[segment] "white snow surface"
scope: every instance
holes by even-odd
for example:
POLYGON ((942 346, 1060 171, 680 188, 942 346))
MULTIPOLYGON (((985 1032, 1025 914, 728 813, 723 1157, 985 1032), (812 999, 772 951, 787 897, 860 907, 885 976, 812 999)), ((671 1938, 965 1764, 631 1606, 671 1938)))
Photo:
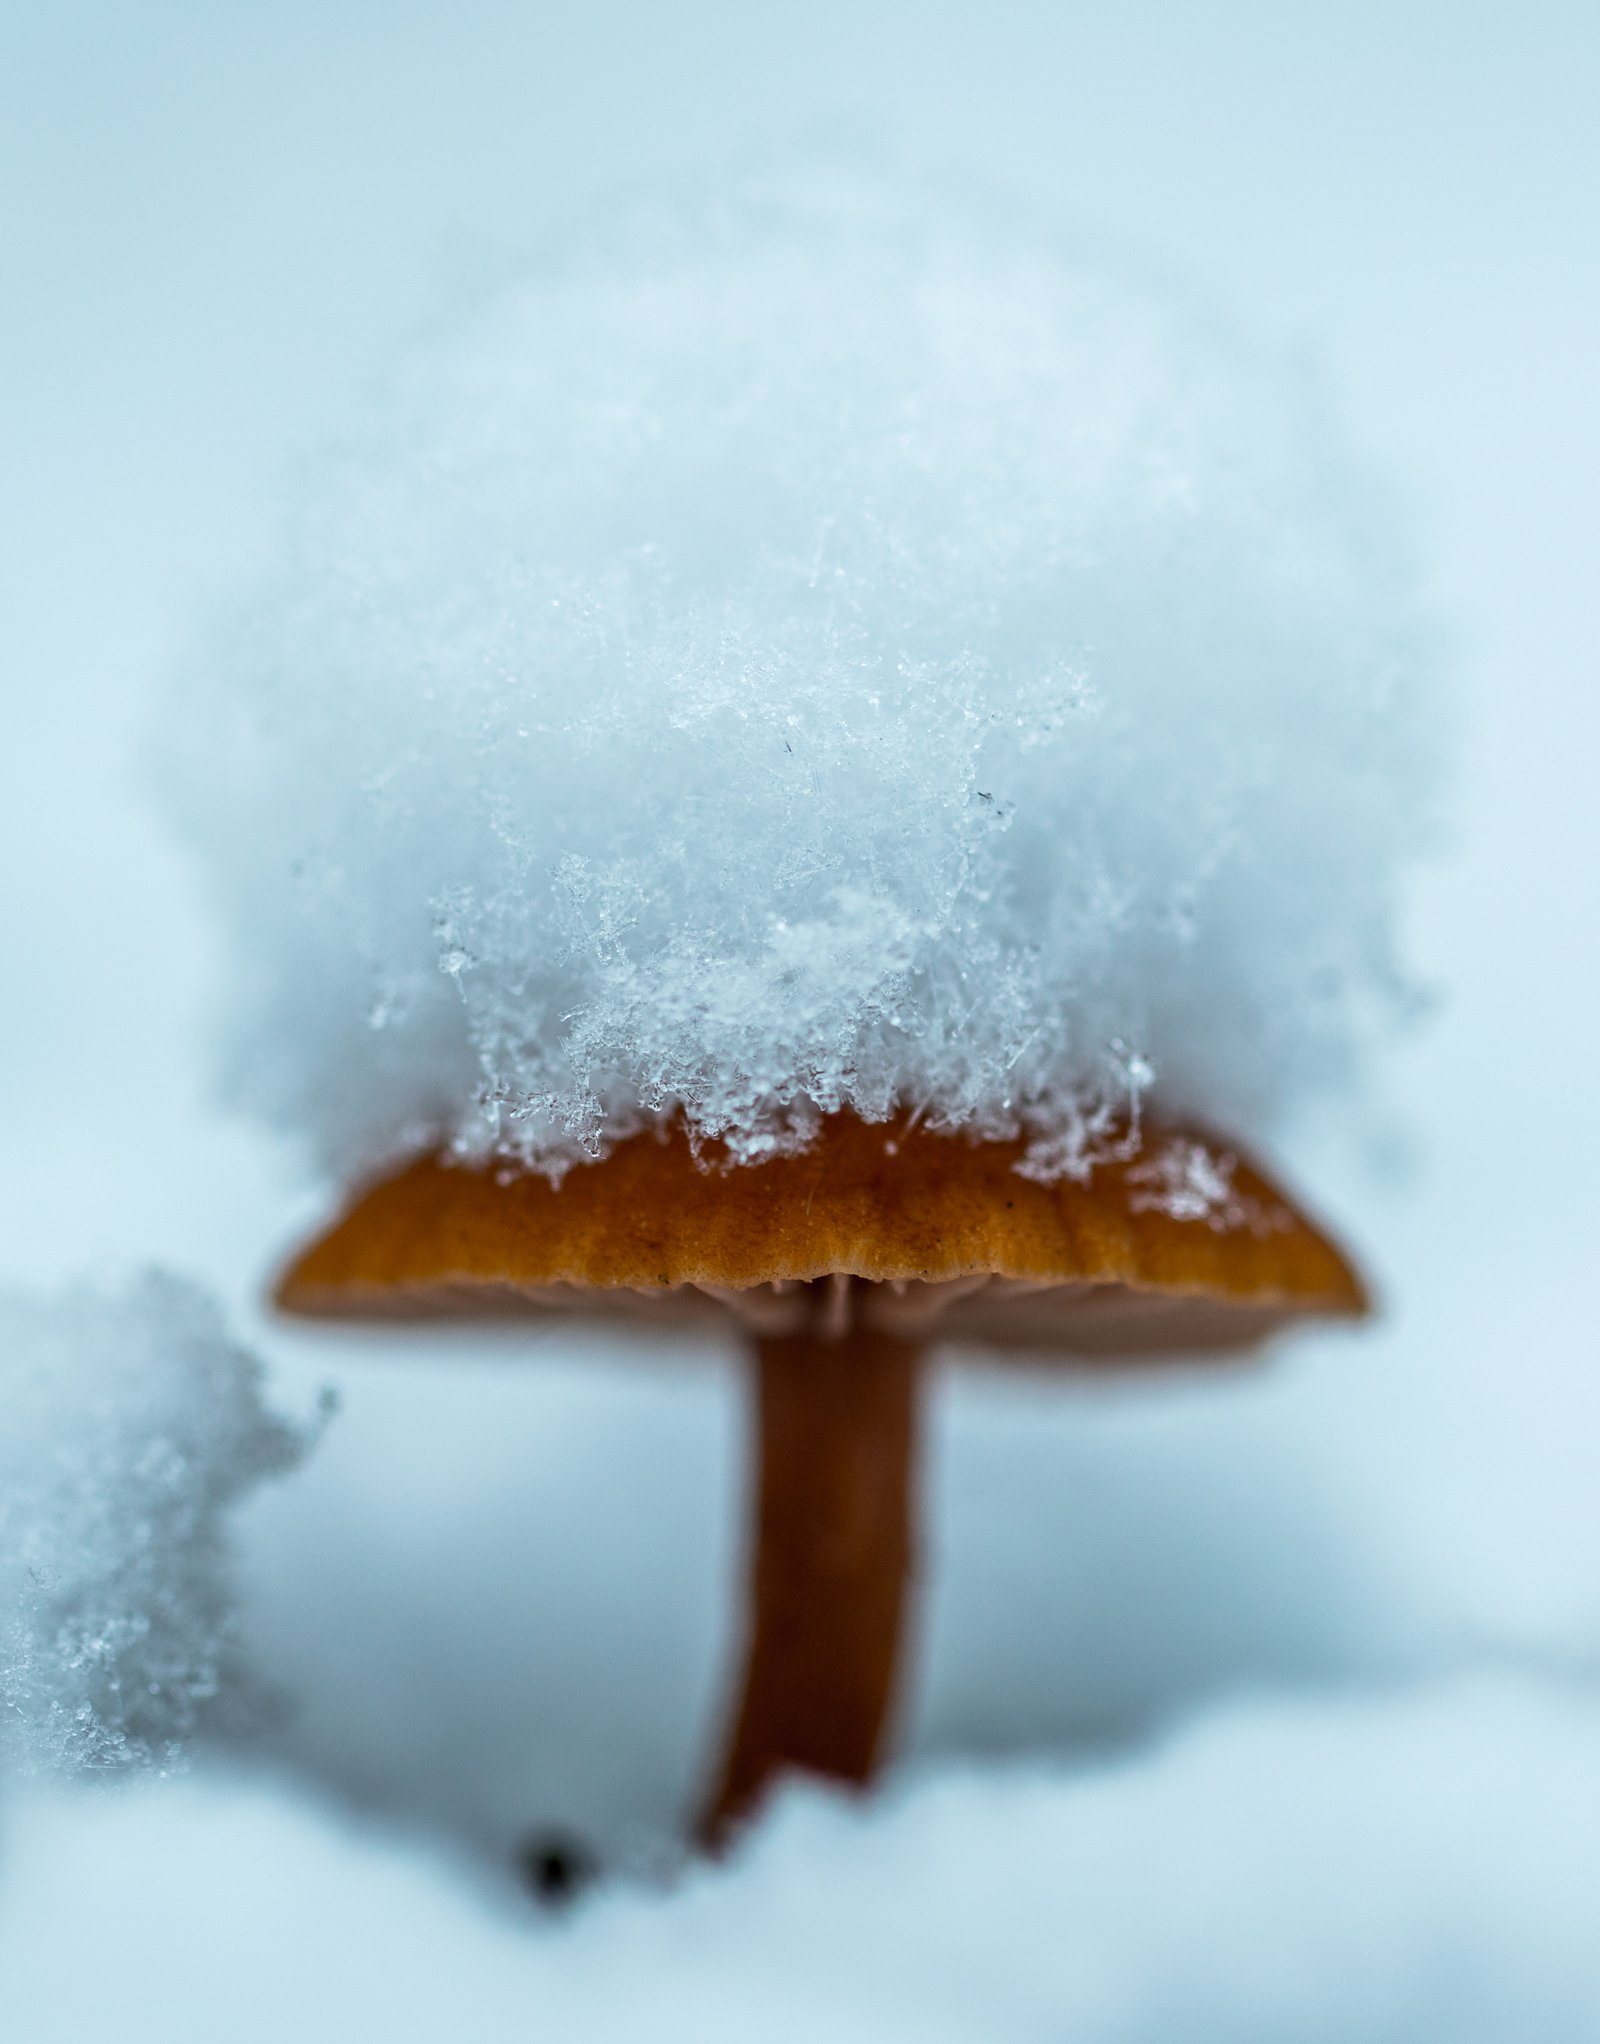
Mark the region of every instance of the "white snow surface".
POLYGON ((725 1868, 696 1867, 665 1890, 615 1882, 543 1926, 485 1906, 468 1879, 406 1845, 259 1784, 213 1777, 114 1795, 18 1799, 0 1843, 0 1957, 9 2044, 72 2044, 79 2038, 388 2039, 568 2037, 958 2044, 1072 2038, 1080 2044, 1318 2044, 1515 2044, 1590 2037, 1600 2031, 1600 1949, 1593 1936, 1593 1898, 1600 1883, 1600 1719, 1591 1696, 1481 1678, 1383 1700, 1235 1705, 1136 1763, 1076 1775, 1051 1764, 954 1770, 907 1780, 866 1808, 797 1787, 725 1868))
POLYGON ((219 1310, 199 1287, 152 1271, 114 1292, 82 1284, 50 1299, 0 1296, 0 1759, 27 1770, 173 1765, 197 1730, 236 1719, 249 1694, 240 1656, 225 1527, 228 1510, 261 1479, 297 1463, 307 1439, 262 1403, 262 1365, 228 1339, 219 1310))
POLYGON ((599 213, 518 280, 481 297, 416 344, 350 439, 307 468, 278 578, 192 668, 170 724, 168 778, 233 933, 228 1053, 235 1091, 346 1176, 425 1143, 560 1171, 652 1119, 677 1114, 741 1162, 805 1144, 826 1112, 918 1109, 934 1127, 1031 1136, 1040 1175, 1083 1174, 1154 1077, 1156 1104, 1248 1137, 1317 1090, 1347 1081, 1409 996, 1391 935, 1397 873, 1427 830, 1426 640, 1376 497, 1335 446, 1312 388, 1173 289, 980 204, 833 173, 767 179, 715 204, 599 213))

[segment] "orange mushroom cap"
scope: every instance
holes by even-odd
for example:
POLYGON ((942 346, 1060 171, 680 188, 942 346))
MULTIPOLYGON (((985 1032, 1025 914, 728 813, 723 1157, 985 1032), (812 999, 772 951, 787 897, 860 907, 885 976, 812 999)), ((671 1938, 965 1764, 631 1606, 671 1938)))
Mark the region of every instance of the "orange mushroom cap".
POLYGON ((804 1154, 723 1170, 696 1160, 682 1129, 632 1136, 597 1165, 573 1169, 556 1188, 545 1177, 422 1157, 372 1186, 287 1269, 275 1296, 287 1313, 358 1318, 511 1317, 597 1311, 687 1328, 731 1314, 761 1336, 800 1332, 833 1303, 884 1332, 1092 1362, 1250 1348, 1288 1322, 1309 1316, 1362 1317, 1368 1295, 1348 1259, 1256 1166, 1189 1133, 1158 1131, 1134 1154, 1098 1164, 1087 1182, 1040 1183, 1014 1169, 1026 1156, 1023 1141, 980 1141, 838 1113, 804 1154))

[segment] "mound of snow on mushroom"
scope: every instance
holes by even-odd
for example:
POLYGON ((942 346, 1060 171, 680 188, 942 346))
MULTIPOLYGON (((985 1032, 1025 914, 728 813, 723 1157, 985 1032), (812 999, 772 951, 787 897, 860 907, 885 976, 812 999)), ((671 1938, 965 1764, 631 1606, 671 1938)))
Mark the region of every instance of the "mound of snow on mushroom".
POLYGON ((307 1445, 305 1435, 271 1413, 261 1401, 261 1365, 228 1339, 219 1313, 204 1293, 179 1279, 152 1272, 117 1294, 81 1287, 54 1299, 0 1298, 0 1756, 25 1769, 169 1764, 205 1724, 226 1722, 249 1698, 239 1654, 224 1524, 230 1507, 265 1476, 291 1468, 307 1445))
POLYGON ((1082 1175, 1153 1083, 1156 1106, 1250 1138, 1303 1095, 1346 1080, 1409 996, 1392 947, 1393 880, 1417 839, 1427 773, 1418 628, 1368 491, 1328 441, 1313 395, 1178 295, 978 209, 835 179, 767 186, 719 208, 604 219, 416 346, 352 437, 310 469, 279 577, 191 675, 174 722, 170 779, 236 939, 231 1056, 236 1090, 343 1176, 432 1143, 560 1172, 655 1118, 676 1116, 744 1162, 804 1145, 826 1113, 915 1107, 932 1127, 1030 1138, 1039 1176, 1082 1175))

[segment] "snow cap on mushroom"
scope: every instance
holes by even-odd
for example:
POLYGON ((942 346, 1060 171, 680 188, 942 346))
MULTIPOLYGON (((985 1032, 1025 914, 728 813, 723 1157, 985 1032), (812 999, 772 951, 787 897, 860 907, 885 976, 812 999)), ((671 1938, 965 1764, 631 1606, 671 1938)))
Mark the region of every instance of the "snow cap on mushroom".
POLYGON ((1175 293, 994 209, 836 175, 771 180, 730 201, 600 221, 417 346, 349 442, 312 468, 280 578, 184 695, 174 780, 238 943, 230 1053, 238 1091, 347 1178, 424 1147, 561 1171, 661 1119, 745 1162, 800 1148, 841 1108, 873 1121, 914 1106, 927 1127, 1026 1140, 1040 1176, 1078 1178, 1141 1093, 1158 1111, 1257 1137, 1298 1097, 1347 1077, 1406 993, 1391 952, 1392 889, 1426 782, 1414 620, 1366 491, 1332 448, 1307 390, 1175 293))

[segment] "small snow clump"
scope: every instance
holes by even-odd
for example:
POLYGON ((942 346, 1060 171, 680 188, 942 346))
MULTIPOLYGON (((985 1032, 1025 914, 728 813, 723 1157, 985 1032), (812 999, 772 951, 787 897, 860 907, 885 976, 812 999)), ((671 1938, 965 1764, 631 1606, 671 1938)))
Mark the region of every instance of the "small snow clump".
POLYGON ((605 220, 416 345, 349 440, 311 467, 281 573, 235 635, 214 642, 182 690, 168 759, 179 812, 204 850, 237 955, 229 1054, 236 1092, 347 1175, 429 1145, 559 1173, 636 1129, 675 1117, 738 1163, 805 1146, 826 1113, 918 1111, 933 1128, 1029 1138, 1035 1174, 1084 1176, 1141 1102, 1249 1138, 1311 1092, 1349 1081, 1411 995, 1392 943, 1396 877, 1421 840, 1428 776, 1425 638, 1373 493, 1338 453, 1305 380, 1236 339, 1189 299, 999 211, 842 177, 792 177, 714 203, 605 220))
POLYGON ((236 1642, 224 1523, 229 1508, 262 1477, 289 1469, 304 1452, 308 1437, 263 1406, 260 1363, 228 1339, 218 1310, 201 1290, 168 1274, 149 1273, 116 1295, 81 1286, 52 1300, 0 1297, 0 1756, 27 1770, 172 1765, 204 1724, 224 1718, 246 1695, 236 1642))

